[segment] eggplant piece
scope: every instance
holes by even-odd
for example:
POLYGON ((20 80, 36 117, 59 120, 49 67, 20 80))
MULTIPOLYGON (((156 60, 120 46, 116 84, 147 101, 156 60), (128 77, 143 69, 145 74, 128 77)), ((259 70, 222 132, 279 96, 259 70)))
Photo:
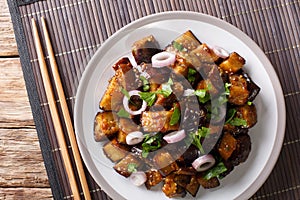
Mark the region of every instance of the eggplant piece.
POLYGON ((118 80, 121 86, 127 90, 127 91, 134 90, 141 86, 141 83, 139 77, 139 71, 135 68, 133 68, 133 67, 129 59, 130 58, 125 57, 125 58, 120 59, 117 63, 113 65, 113 69, 115 70, 116 77, 118 77, 118 80))
POLYGON ((236 150, 237 146, 237 141, 229 132, 225 132, 221 139, 220 143, 218 147, 218 151, 220 155, 225 161, 228 160, 235 150, 236 150))
POLYGON ((226 167, 227 170, 219 175, 219 176, 223 178, 229 174, 233 171, 234 167, 233 163, 229 160, 225 161, 226 160, 221 161, 223 162, 225 167, 226 167))
POLYGON ((170 174, 165 178, 163 188, 162 186, 162 191, 164 192, 166 196, 170 198, 179 197, 184 197, 186 196, 186 192, 185 189, 176 183, 174 178, 175 178, 176 175, 174 174, 170 174))
POLYGON ((204 179, 202 174, 198 174, 197 176, 197 180, 198 182, 203 188, 208 189, 214 188, 219 186, 220 184, 219 180, 217 179, 219 178, 214 177, 209 179, 209 180, 204 179))
POLYGON ((200 45, 195 49, 191 52, 194 53, 196 55, 201 62, 202 63, 212 63, 216 62, 221 58, 215 54, 214 51, 209 48, 207 44, 203 43, 200 45))
POLYGON ((188 192, 194 197, 196 196, 200 187, 200 184, 199 183, 196 175, 190 177, 190 182, 186 185, 185 190, 188 192))
POLYGON ((231 133, 234 137, 235 137, 241 134, 248 134, 249 129, 247 128, 240 127, 234 126, 228 123, 226 124, 224 124, 223 129, 223 131, 231 133))
POLYGON ((247 88, 249 92, 249 94, 248 101, 252 102, 256 97, 259 93, 260 92, 260 88, 250 77, 247 73, 243 72, 243 76, 246 78, 247 82, 247 88))
POLYGON ((246 62, 244 58, 239 55, 238 53, 234 52, 232 53, 231 53, 227 59, 220 63, 220 68, 228 73, 235 73, 239 71, 243 66, 245 63, 246 62))
POLYGON ((121 160, 113 167, 115 171, 119 173, 121 175, 125 177, 129 177, 130 176, 132 172, 129 168, 130 165, 134 165, 137 168, 139 168, 142 164, 141 160, 131 154, 127 154, 126 157, 125 157, 121 160))
POLYGON ((112 139, 114 140, 110 141, 103 146, 103 150, 105 155, 113 162, 117 162, 125 157, 128 153, 128 147, 124 146, 119 143, 118 143, 116 139, 112 139))
POLYGON ((205 106, 199 106, 198 99, 194 96, 189 96, 191 97, 187 97, 180 102, 180 104, 183 108, 181 109, 184 110, 184 111, 181 117, 182 119, 182 124, 181 122, 182 127, 187 133, 194 132, 198 130, 198 126, 202 126, 204 125, 206 121, 207 111, 204 107, 205 106))
POLYGON ((120 130, 121 130, 127 133, 127 134, 134 131, 139 131, 141 127, 135 123, 132 119, 126 118, 120 118, 119 122, 119 126, 120 130))
POLYGON ((174 174, 174 181, 180 186, 184 188, 186 188, 186 187, 190 182, 191 176, 182 174, 177 174, 177 172, 175 176, 174 174))
MULTIPOLYGON (((184 163, 190 164, 188 165, 186 166, 189 167, 190 167, 192 162, 200 156, 200 152, 198 148, 196 146, 192 145, 191 144, 187 150, 186 150, 182 156, 184 160, 184 163)), ((193 167, 192 169, 194 169, 193 167)))
POLYGON ((173 113, 173 111, 154 111, 156 112, 149 111, 145 111, 142 113, 141 122, 142 126, 145 132, 161 132, 166 133, 164 132, 175 130, 173 131, 178 130, 179 126, 179 124, 178 123, 174 125, 170 125, 170 120, 173 113))
POLYGON ((173 41, 172 42, 167 48, 166 46, 166 50, 175 53, 177 53, 189 51, 189 52, 197 48, 201 43, 193 33, 191 30, 189 30, 182 34, 173 41))
POLYGON ((112 138, 119 130, 119 128, 117 124, 117 116, 115 113, 107 111, 108 112, 98 112, 96 116, 95 115, 94 126, 94 138, 96 142, 102 141, 108 138, 112 138))
POLYGON ((178 55, 177 54, 176 59, 174 65, 172 65, 172 72, 177 75, 180 76, 182 76, 186 78, 188 77, 188 71, 190 67, 194 67, 193 66, 191 63, 190 65, 191 61, 190 62, 185 58, 178 55))
POLYGON ((155 68, 151 66, 153 65, 146 63, 142 63, 141 66, 142 71, 148 74, 149 74, 150 79, 149 77, 150 88, 151 86, 151 84, 156 84, 156 86, 158 86, 163 83, 168 81, 168 80, 170 76, 171 70, 169 67, 155 68))
POLYGON ((181 167, 175 172, 176 174, 185 175, 192 176, 197 174, 197 171, 192 167, 181 167))
POLYGON ((245 162, 247 159, 250 153, 251 149, 251 139, 249 135, 247 134, 241 134, 236 137, 237 143, 235 151, 234 151, 229 159, 230 162, 235 166, 239 165, 241 163, 245 162))
MULTIPOLYGON (((161 106, 165 108, 165 110, 170 110, 173 106, 174 103, 178 102, 176 95, 173 93, 168 96, 169 97, 163 97, 165 96, 161 94, 157 94, 157 99, 154 105, 155 106, 161 106)), ((161 89, 161 88, 162 87, 158 88, 161 89)))
POLYGON ((134 83, 134 76, 128 77, 130 73, 131 74, 132 70, 132 66, 128 58, 121 58, 118 62, 113 65, 112 67, 115 71, 115 75, 110 79, 109 84, 105 93, 99 103, 99 107, 103 110, 107 111, 112 110, 116 111, 119 110, 122 105, 123 99, 124 96, 120 90, 120 87, 127 88, 125 87, 131 85, 128 83, 134 83), (125 78, 125 74, 127 74, 126 76, 125 78))
POLYGON ((241 75, 235 74, 234 75, 230 75, 229 79, 231 84, 230 88, 230 92, 228 100, 230 104, 231 103, 237 105, 241 105, 245 104, 248 100, 249 94, 249 92, 247 88, 247 82, 246 78, 241 75))
POLYGON ((116 111, 120 110, 123 104, 123 99, 124 95, 121 91, 120 88, 124 88, 128 91, 136 89, 140 87, 141 86, 141 82, 138 77, 139 77, 139 73, 137 69, 133 68, 131 64, 129 59, 124 57, 120 59, 117 63, 115 63, 112 67, 115 71, 115 75, 109 80, 109 84, 105 93, 99 103, 99 107, 103 110, 107 111, 111 110, 116 111))
POLYGON ((140 130, 140 126, 136 124, 133 120, 134 119, 124 118, 120 118, 119 121, 119 127, 120 131, 117 134, 117 139, 119 143, 126 144, 126 136, 130 133, 135 131, 139 131, 140 130))
POLYGON ((118 80, 118 77, 115 75, 110 79, 109 84, 105 93, 99 103, 99 107, 103 110, 105 111, 109 111, 111 110, 116 111, 120 109, 122 107, 123 103, 123 99, 124 95, 120 90, 121 85, 120 84, 118 80))
POLYGON ((163 179, 163 178, 159 171, 155 169, 151 169, 145 172, 147 177, 147 182, 146 180, 145 185, 148 190, 152 188, 151 187, 155 186, 160 183, 163 179))
POLYGON ((151 60, 152 56, 160 52, 162 50, 160 50, 158 42, 156 40, 153 35, 152 35, 145 37, 135 42, 134 43, 132 47, 132 53, 138 65, 144 62, 145 63, 151 63, 151 60))
POLYGON ((179 168, 175 160, 171 155, 170 153, 164 150, 160 150, 154 155, 153 160, 154 164, 159 171, 160 171, 163 176, 166 176, 175 171, 179 169, 179 168))
POLYGON ((116 137, 117 141, 121 144, 128 144, 126 142, 126 138, 128 134, 128 133, 125 132, 121 130, 119 130, 116 137))
POLYGON ((245 104, 245 105, 237 107, 236 110, 237 110, 236 115, 239 118, 246 120, 247 124, 245 127, 243 125, 243 128, 249 128, 253 127, 257 122, 257 114, 255 105, 253 104, 249 106, 250 105, 245 104))

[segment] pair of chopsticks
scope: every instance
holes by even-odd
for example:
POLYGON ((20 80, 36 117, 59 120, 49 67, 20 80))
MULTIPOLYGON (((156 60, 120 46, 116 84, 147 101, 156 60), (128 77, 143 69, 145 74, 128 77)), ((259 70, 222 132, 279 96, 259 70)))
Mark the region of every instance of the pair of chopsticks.
MULTIPOLYGON (((43 51, 41 43, 38 32, 37 26, 34 18, 32 18, 32 27, 36 49, 42 77, 47 98, 49 104, 50 112, 53 121, 55 132, 56 132, 57 140, 61 150, 62 157, 69 181, 72 192, 75 200, 80 199, 80 195, 76 181, 70 158, 68 150, 64 136, 62 125, 60 120, 52 88, 51 83, 47 69, 47 66, 44 58, 43 51)), ((46 44, 46 46, 49 56, 50 64, 53 76, 55 88, 57 92, 63 116, 63 121, 65 122, 67 131, 75 161, 76 166, 85 199, 89 200, 91 198, 86 178, 77 144, 73 127, 64 92, 53 50, 47 28, 45 18, 41 16, 42 27, 46 44)))

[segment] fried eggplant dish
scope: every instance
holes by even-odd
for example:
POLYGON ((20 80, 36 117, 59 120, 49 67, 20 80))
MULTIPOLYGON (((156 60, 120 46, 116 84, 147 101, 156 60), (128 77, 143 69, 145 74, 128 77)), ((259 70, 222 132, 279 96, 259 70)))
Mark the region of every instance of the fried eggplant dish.
POLYGON ((253 102, 260 90, 259 86, 255 84, 243 68, 246 62, 244 58, 236 52, 229 52, 220 47, 211 46, 198 40, 190 29, 176 38, 165 47, 161 47, 153 35, 148 36, 137 41, 132 45, 130 56, 121 58, 112 67, 115 73, 108 83, 107 89, 99 103, 100 110, 95 117, 94 128, 94 135, 95 141, 103 143, 104 154, 114 163, 114 170, 122 176, 129 179, 136 186, 144 186, 149 190, 161 190, 168 197, 184 197, 188 195, 196 196, 200 187, 207 189, 218 187, 221 179, 233 171, 236 166, 246 161, 251 150, 251 139, 249 135, 249 129, 255 125, 257 121, 256 107, 253 102))

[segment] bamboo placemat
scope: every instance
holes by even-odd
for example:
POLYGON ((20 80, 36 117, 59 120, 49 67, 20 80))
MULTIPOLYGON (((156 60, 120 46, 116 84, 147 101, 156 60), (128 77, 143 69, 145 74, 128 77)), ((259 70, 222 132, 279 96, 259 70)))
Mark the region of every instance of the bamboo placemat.
MULTIPOLYGON (((300 199, 300 175, 299 171, 300 149, 299 141, 300 125, 300 22, 300 0, 251 0, 247 1, 233 0, 49 0, 45 1, 15 0, 8 0, 13 22, 25 79, 29 97, 44 159, 54 199, 68 199, 72 198, 65 171, 62 165, 60 150, 57 144, 40 74, 31 28, 31 18, 35 18, 39 22, 40 16, 44 16, 47 21, 51 39, 67 99, 68 106, 72 116, 76 90, 83 72, 88 62, 94 53, 108 37, 127 24, 144 16, 165 11, 183 10, 203 13, 217 17, 230 23, 242 30, 260 46, 272 63, 278 75, 283 88, 287 112, 286 134, 282 150, 278 161, 270 176, 264 184, 251 199, 300 199)), ((110 199, 95 182, 88 173, 88 181, 91 194, 93 199, 110 199)))

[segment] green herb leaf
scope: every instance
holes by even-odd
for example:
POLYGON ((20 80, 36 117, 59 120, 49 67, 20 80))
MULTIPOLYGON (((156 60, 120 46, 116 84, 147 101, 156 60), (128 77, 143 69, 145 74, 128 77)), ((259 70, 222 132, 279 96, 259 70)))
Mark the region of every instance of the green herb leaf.
POLYGON ((200 103, 205 103, 210 100, 210 96, 206 89, 201 89, 199 90, 195 90, 194 94, 198 97, 200 103))
POLYGON ((140 98, 145 101, 147 102, 148 106, 152 106, 156 100, 157 97, 155 92, 140 92, 139 95, 140 93, 140 98))
POLYGON ((197 132, 189 134, 192 139, 192 144, 193 144, 199 149, 202 154, 205 154, 204 150, 201 143, 202 138, 205 138, 209 136, 210 130, 210 129, 206 127, 203 127, 199 128, 197 132))
POLYGON ((209 136, 210 132, 210 128, 204 127, 202 126, 200 129, 199 128, 197 133, 199 136, 204 138, 209 136))
POLYGON ((207 180, 208 180, 214 177, 221 178, 221 176, 220 176, 223 172, 227 171, 227 169, 224 164, 223 162, 219 162, 217 165, 210 169, 205 173, 203 178, 207 180))
POLYGON ((236 109, 231 108, 231 110, 230 108, 227 112, 226 120, 227 119, 225 123, 226 124, 230 122, 234 117, 236 113, 236 109))
POLYGON ((191 68, 189 68, 188 71, 188 81, 191 83, 195 81, 195 75, 197 71, 195 69, 191 68))
POLYGON ((247 121, 243 119, 236 117, 234 118, 228 122, 230 124, 234 126, 247 126, 247 121))
POLYGON ((198 89, 200 90, 195 90, 194 94, 199 97, 202 98, 204 98, 205 97, 207 92, 206 89, 198 89))
POLYGON ((156 93, 158 94, 162 94, 164 97, 168 97, 173 91, 171 87, 173 84, 173 82, 171 78, 170 77, 167 83, 163 83, 162 85, 162 89, 157 91, 156 93))
POLYGON ((249 101, 248 100, 247 105, 251 106, 253 103, 254 102, 249 101))
POLYGON ((150 88, 148 80, 143 76, 140 76, 140 80, 142 81, 143 85, 143 89, 144 91, 148 91, 150 88))
POLYGON ((230 93, 230 89, 228 88, 232 85, 229 83, 225 83, 225 90, 224 94, 227 95, 231 94, 230 93))
POLYGON ((181 115, 180 110, 177 106, 175 106, 174 111, 172 114, 170 121, 170 125, 172 126, 178 123, 179 120, 181 115))
POLYGON ((137 164, 135 163, 129 163, 127 166, 128 173, 129 172, 131 172, 132 173, 137 171, 137 164))
POLYGON ((129 100, 130 98, 130 96, 128 92, 125 88, 121 87, 120 86, 120 90, 129 100))
POLYGON ((117 116, 125 118, 129 118, 130 116, 130 115, 125 109, 121 108, 117 113, 117 116))
POLYGON ((175 48, 180 51, 182 51, 184 49, 183 45, 175 41, 173 41, 173 44, 174 48, 175 48))
POLYGON ((148 156, 149 152, 159 149, 161 146, 162 139, 163 137, 162 133, 158 133, 154 135, 146 134, 145 137, 144 142, 142 144, 142 157, 146 158, 148 156))

